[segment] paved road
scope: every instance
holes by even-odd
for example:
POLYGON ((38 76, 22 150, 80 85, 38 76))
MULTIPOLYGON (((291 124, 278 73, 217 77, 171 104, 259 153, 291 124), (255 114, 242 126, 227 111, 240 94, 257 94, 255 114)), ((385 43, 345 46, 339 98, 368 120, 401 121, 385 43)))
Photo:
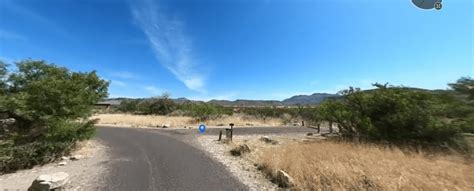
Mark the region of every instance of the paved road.
MULTIPOLYGON (((214 161, 201 151, 190 145, 198 133, 198 129, 147 129, 117 128, 99 127, 97 137, 105 142, 105 144, 111 148, 110 152, 112 159, 109 163, 110 172, 105 181, 104 190, 125 190, 127 191, 138 190, 247 190, 248 188, 233 177, 230 173, 226 171, 224 166, 214 161)), ((248 128, 235 128, 234 135, 255 134, 298 133, 314 132, 316 130, 302 127, 252 127, 248 128)), ((224 128, 211 128, 206 131, 206 134, 215 135, 224 128)))
POLYGON ((147 190, 247 190, 247 188, 228 172, 225 169, 221 164, 215 162, 199 150, 191 146, 172 137, 157 133, 158 130, 142 129, 112 128, 106 128, 102 127, 98 129, 98 138, 103 140, 111 149, 110 173, 106 180, 106 184, 104 190, 120 190, 129 191, 138 190, 142 191, 147 190))
MULTIPOLYGON (((256 134, 260 135, 275 134, 290 134, 295 133, 299 134, 314 133, 318 130, 312 128, 302 127, 296 126, 298 127, 234 127, 234 136, 243 135, 247 135, 256 134)), ((167 134, 176 135, 195 135, 200 134, 196 126, 192 130, 186 129, 160 129, 159 131, 167 134)), ((205 135, 218 135, 221 130, 225 135, 225 129, 230 127, 223 127, 221 128, 209 128, 205 130, 205 135)), ((326 128, 321 128, 321 133, 326 133, 330 131, 326 128)))
MULTIPOLYGON (((234 135, 238 136, 239 135, 260 134, 262 135, 267 134, 278 134, 295 133, 299 133, 303 134, 311 132, 316 132, 316 129, 309 128, 303 127, 237 127, 235 128, 234 129, 234 135)), ((225 132, 224 128, 210 128, 206 130, 206 134, 208 134, 217 135, 221 130, 225 132)))

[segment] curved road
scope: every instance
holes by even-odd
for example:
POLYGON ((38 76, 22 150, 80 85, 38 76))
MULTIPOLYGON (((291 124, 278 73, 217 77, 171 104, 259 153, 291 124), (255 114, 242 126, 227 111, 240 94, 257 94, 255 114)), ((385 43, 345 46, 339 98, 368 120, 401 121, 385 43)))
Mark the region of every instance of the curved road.
POLYGON ((100 127, 97 134, 99 139, 103 140, 107 146, 111 147, 111 152, 110 171, 103 189, 106 190, 122 190, 127 191, 138 190, 142 191, 147 190, 247 190, 246 186, 242 184, 226 170, 223 165, 215 162, 199 150, 185 143, 168 136, 157 133, 157 130, 118 128, 110 128, 100 127))
MULTIPOLYGON (((196 129, 143 129, 99 127, 97 137, 110 147, 111 160, 107 164, 110 170, 101 189, 104 190, 122 190, 126 191, 139 190, 238 190, 249 190, 246 186, 241 183, 225 169, 223 165, 210 159, 203 151, 192 146, 195 136, 199 135, 196 129)), ((316 130, 302 127, 253 127, 249 128, 234 128, 234 135, 247 134, 303 133, 312 132, 316 130)), ((209 128, 206 133, 208 135, 217 135, 222 128, 209 128)))

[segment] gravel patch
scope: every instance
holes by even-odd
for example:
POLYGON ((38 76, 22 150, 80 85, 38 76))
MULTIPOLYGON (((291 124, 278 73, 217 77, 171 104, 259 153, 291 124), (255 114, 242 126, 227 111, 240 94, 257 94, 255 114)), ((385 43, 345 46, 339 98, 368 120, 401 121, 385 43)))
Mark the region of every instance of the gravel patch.
POLYGON ((227 143, 217 141, 217 136, 202 135, 196 137, 200 149, 201 149, 207 152, 212 158, 221 163, 235 176, 244 184, 248 186, 252 190, 286 190, 279 187, 268 179, 265 176, 261 171, 257 170, 257 163, 259 154, 263 151, 261 150, 272 147, 276 147, 293 142, 317 141, 323 138, 318 133, 312 136, 308 136, 303 133, 286 133, 284 134, 249 135, 243 135, 235 136, 233 142, 227 143), (252 151, 241 156, 232 156, 229 151, 236 146, 241 144, 246 144, 250 149, 252 151), (262 140, 263 136, 272 140, 272 142, 266 142, 262 140))
POLYGON ((259 172, 251 161, 243 157, 236 157, 231 155, 229 151, 232 149, 232 145, 219 142, 216 140, 216 136, 198 136, 197 138, 199 142, 202 149, 208 152, 208 154, 212 157, 217 161, 221 163, 236 177, 244 184, 248 186, 250 190, 277 190, 278 187, 265 178, 263 174, 259 172))
POLYGON ((78 160, 63 160, 41 166, 38 166, 31 169, 21 170, 14 173, 6 174, 0 176, 0 190, 27 190, 35 178, 42 174, 49 174, 59 172, 65 172, 69 174, 70 180, 64 189, 69 190, 96 190, 101 188, 100 186, 104 180, 107 173, 106 166, 104 165, 108 160, 108 156, 106 152, 106 148, 100 141, 94 140, 90 140, 80 143, 80 149, 73 152, 71 156, 78 155, 83 157, 78 160))

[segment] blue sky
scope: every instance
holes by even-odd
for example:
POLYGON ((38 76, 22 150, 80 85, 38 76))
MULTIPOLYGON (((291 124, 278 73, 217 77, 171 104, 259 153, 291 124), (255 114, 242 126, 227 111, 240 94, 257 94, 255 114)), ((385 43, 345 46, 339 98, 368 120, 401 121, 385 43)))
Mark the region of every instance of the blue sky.
POLYGON ((156 96, 166 91, 174 97, 185 97, 202 100, 217 99, 284 99, 293 95, 320 92, 334 93, 349 86, 369 88, 371 83, 378 82, 432 89, 445 89, 447 83, 452 82, 462 76, 474 76, 474 33, 473 28, 474 8, 472 0, 443 1, 443 10, 419 10, 408 0, 241 0, 29 0, 0 0, 0 59, 10 63, 23 58, 41 59, 79 71, 95 70, 104 78, 112 81, 109 91, 111 97, 145 97, 156 96))

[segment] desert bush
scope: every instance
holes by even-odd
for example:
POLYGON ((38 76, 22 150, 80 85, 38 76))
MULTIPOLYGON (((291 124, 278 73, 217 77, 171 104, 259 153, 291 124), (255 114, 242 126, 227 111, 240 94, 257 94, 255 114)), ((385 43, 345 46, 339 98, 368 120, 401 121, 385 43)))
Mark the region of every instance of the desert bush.
POLYGON ((316 125, 321 123, 322 122, 322 118, 320 113, 320 109, 319 108, 311 107, 303 107, 301 106, 296 109, 296 116, 301 118, 301 119, 305 121, 309 124, 316 125))
POLYGON ((448 85, 453 89, 454 93, 459 99, 455 99, 451 95, 449 102, 447 102, 450 107, 445 111, 444 115, 448 117, 453 119, 459 126, 462 132, 469 133, 474 133, 474 80, 469 77, 462 77, 454 83, 448 85))
POLYGON ((159 98, 152 98, 150 99, 145 99, 139 102, 136 106, 136 112, 142 114, 150 114, 165 115, 170 113, 175 110, 176 105, 172 100, 159 98))
POLYGON ((0 147, 0 170, 2 173, 6 173, 21 169, 30 168, 35 165, 47 163, 52 161, 66 153, 71 149, 73 144, 63 141, 59 142, 55 142, 40 140, 36 141, 18 145, 19 144, 5 144, 0 147))
POLYGON ((294 111, 291 110, 293 109, 285 108, 265 107, 258 107, 252 108, 248 107, 250 108, 242 108, 241 111, 242 113, 260 118, 273 117, 278 118, 282 116, 284 114, 288 114, 293 115, 294 111))
POLYGON ((125 100, 120 103, 119 108, 118 106, 119 111, 143 114, 149 114, 166 115, 171 113, 176 110, 178 105, 172 100, 169 98, 169 94, 166 93, 162 95, 163 96, 144 99, 135 99, 125 100))
POLYGON ((149 106, 149 113, 147 114, 155 114, 162 115, 166 115, 172 112, 177 109, 177 104, 166 96, 162 96, 164 97, 154 98, 148 101, 150 102, 149 106))
MULTIPOLYGON (((46 132, 39 137, 37 137, 35 141, 27 142, 19 140, 11 141, 6 144, 0 145, 0 172, 11 172, 19 169, 30 168, 35 165, 48 163, 64 155, 68 154, 74 148, 77 141, 84 140, 91 138, 95 132, 94 121, 88 121, 83 123, 70 121, 56 121, 51 123, 46 132)), ((16 137, 17 139, 21 139, 21 137, 16 137)))
POLYGON ((141 100, 139 99, 127 99, 122 101, 121 100, 120 104, 117 109, 122 112, 131 113, 133 113, 137 111, 138 109, 137 105, 139 104, 141 100))
POLYGON ((390 141, 395 142, 399 141, 412 140, 433 142, 447 141, 457 133, 459 130, 449 123, 440 119, 434 115, 436 100, 432 93, 400 87, 388 87, 385 85, 375 84, 377 89, 366 91, 362 91, 352 88, 342 91, 344 99, 340 100, 330 100, 322 104, 321 111, 325 120, 336 122, 340 125, 340 132, 346 136, 356 136, 368 139, 390 141))
POLYGON ((194 117, 198 120, 206 120, 210 118, 217 117, 224 115, 233 115, 233 108, 200 102, 193 103, 193 102, 176 103, 174 100, 170 99, 168 93, 160 97, 145 99, 135 99, 125 100, 120 103, 118 110, 122 112, 143 114, 147 115, 152 114, 160 115, 183 116, 189 116, 194 117))
POLYGON ((143 114, 151 114, 151 108, 150 110, 152 103, 153 102, 149 99, 144 99, 139 102, 138 103, 136 106, 136 113, 143 114))
POLYGON ((474 99, 474 80, 470 77, 462 77, 459 79, 454 83, 447 84, 454 90, 454 91, 461 95, 465 96, 469 101, 473 101, 474 99))
POLYGON ((470 133, 474 134, 474 117, 470 117, 470 118, 465 119, 465 121, 461 122, 459 126, 462 132, 466 133, 470 133))
POLYGON ((132 113, 149 114, 166 115, 171 113, 177 109, 178 105, 171 99, 170 99, 168 95, 162 95, 164 96, 145 99, 137 99, 123 100, 120 104, 118 108, 119 111, 123 112, 132 113))
POLYGON ((94 132, 94 121, 88 120, 94 104, 107 96, 108 82, 100 79, 95 72, 72 72, 65 68, 41 61, 25 60, 15 64, 19 71, 4 74, 2 78, 6 82, 3 88, 3 96, 0 100, 0 115, 5 118, 14 118, 16 122, 15 132, 3 137, 2 142, 8 143, 0 145, 1 161, 0 171, 5 172, 23 168, 53 160, 74 146, 76 141, 90 138, 94 132))
POLYGON ((233 115, 233 108, 220 106, 218 105, 200 102, 196 103, 183 103, 179 105, 177 109, 181 112, 178 112, 182 114, 185 116, 189 116, 194 118, 198 121, 204 122, 210 119, 213 119, 221 117, 224 115, 233 115))

